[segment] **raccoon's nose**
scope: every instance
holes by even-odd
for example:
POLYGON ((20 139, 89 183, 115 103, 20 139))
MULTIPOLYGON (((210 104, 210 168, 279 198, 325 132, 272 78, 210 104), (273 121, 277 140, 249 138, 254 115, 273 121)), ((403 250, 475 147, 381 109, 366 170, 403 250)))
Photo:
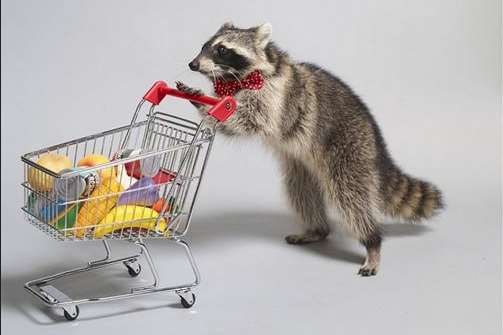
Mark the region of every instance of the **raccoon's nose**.
POLYGON ((193 71, 198 71, 199 69, 199 62, 194 60, 192 61, 188 64, 190 69, 193 71))

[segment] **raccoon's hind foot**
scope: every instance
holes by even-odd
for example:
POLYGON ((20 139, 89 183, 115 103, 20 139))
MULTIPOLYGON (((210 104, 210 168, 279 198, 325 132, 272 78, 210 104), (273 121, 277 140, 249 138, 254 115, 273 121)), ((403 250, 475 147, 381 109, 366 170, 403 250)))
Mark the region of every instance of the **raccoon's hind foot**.
POLYGON ((363 277, 373 276, 377 274, 378 270, 378 264, 372 264, 369 262, 368 264, 367 260, 364 265, 359 269, 358 274, 359 275, 363 277))
POLYGON ((285 237, 286 242, 290 244, 306 244, 320 241, 324 240, 327 236, 329 232, 313 231, 309 231, 302 234, 295 234, 289 235, 285 237))
POLYGON ((367 250, 367 255, 364 263, 357 273, 360 275, 363 277, 373 276, 377 274, 379 268, 380 260, 380 252, 382 239, 379 233, 376 232, 368 238, 362 241, 362 244, 364 244, 367 250))

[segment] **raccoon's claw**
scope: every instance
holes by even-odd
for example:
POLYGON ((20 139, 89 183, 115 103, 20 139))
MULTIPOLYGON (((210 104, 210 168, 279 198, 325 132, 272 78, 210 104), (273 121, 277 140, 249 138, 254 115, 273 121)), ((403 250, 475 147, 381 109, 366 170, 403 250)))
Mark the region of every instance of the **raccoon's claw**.
POLYGON ((326 238, 327 234, 318 233, 312 232, 308 232, 310 233, 299 234, 295 234, 289 235, 285 237, 286 242, 290 244, 306 244, 323 240, 326 238))
POLYGON ((198 96, 200 96, 204 94, 203 91, 195 88, 190 87, 179 81, 176 81, 175 83, 178 90, 182 91, 182 92, 198 96))
POLYGON ((358 275, 362 275, 360 276, 365 277, 373 276, 377 274, 377 269, 375 268, 367 267, 369 266, 365 265, 361 267, 358 272, 358 275))

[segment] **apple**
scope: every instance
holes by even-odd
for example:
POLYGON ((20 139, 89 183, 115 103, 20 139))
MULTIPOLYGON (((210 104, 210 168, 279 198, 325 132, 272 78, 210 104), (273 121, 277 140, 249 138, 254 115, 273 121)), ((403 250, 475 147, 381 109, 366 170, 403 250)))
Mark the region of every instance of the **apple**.
MULTIPOLYGON (((59 172, 72 166, 72 161, 66 156, 50 152, 40 155, 40 156, 36 163, 41 166, 55 173, 59 173, 59 172)), ((30 167, 28 170, 28 176, 27 174, 28 183, 36 190, 46 192, 51 191, 53 187, 54 183, 54 177, 51 176, 34 167, 30 167)))

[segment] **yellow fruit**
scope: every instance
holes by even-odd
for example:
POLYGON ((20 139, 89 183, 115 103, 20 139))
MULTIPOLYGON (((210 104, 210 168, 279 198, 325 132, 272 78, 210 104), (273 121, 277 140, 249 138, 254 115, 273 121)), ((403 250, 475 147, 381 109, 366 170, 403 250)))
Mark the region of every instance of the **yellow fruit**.
POLYGON ((167 228, 167 224, 165 219, 161 217, 158 228, 156 224, 159 213, 151 208, 141 206, 121 205, 111 210, 104 219, 99 224, 95 229, 94 234, 95 237, 99 238, 107 234, 119 229, 133 228, 149 230, 155 230, 159 232, 165 232, 167 228))
POLYGON ((76 231, 76 235, 79 237, 84 236, 86 229, 78 227, 93 226, 99 223, 115 205, 119 197, 119 193, 124 190, 121 184, 114 178, 103 179, 101 183, 97 186, 91 194, 88 200, 86 200, 79 211, 75 225, 76 231))
MULTIPOLYGON (((77 166, 82 167, 91 167, 100 164, 107 163, 110 161, 109 160, 106 156, 98 154, 89 154, 84 157, 78 161, 77 166)), ((112 178, 116 175, 114 167, 112 167, 108 168, 102 169, 98 171, 99 174, 102 179, 112 178)))
MULTIPOLYGON (((53 172, 58 173, 62 170, 72 167, 72 162, 67 156, 54 153, 51 152, 40 155, 40 156, 36 163, 45 168, 53 172)), ((29 167, 28 172, 27 179, 32 188, 41 191, 47 192, 52 190, 55 178, 33 167, 29 167)))

